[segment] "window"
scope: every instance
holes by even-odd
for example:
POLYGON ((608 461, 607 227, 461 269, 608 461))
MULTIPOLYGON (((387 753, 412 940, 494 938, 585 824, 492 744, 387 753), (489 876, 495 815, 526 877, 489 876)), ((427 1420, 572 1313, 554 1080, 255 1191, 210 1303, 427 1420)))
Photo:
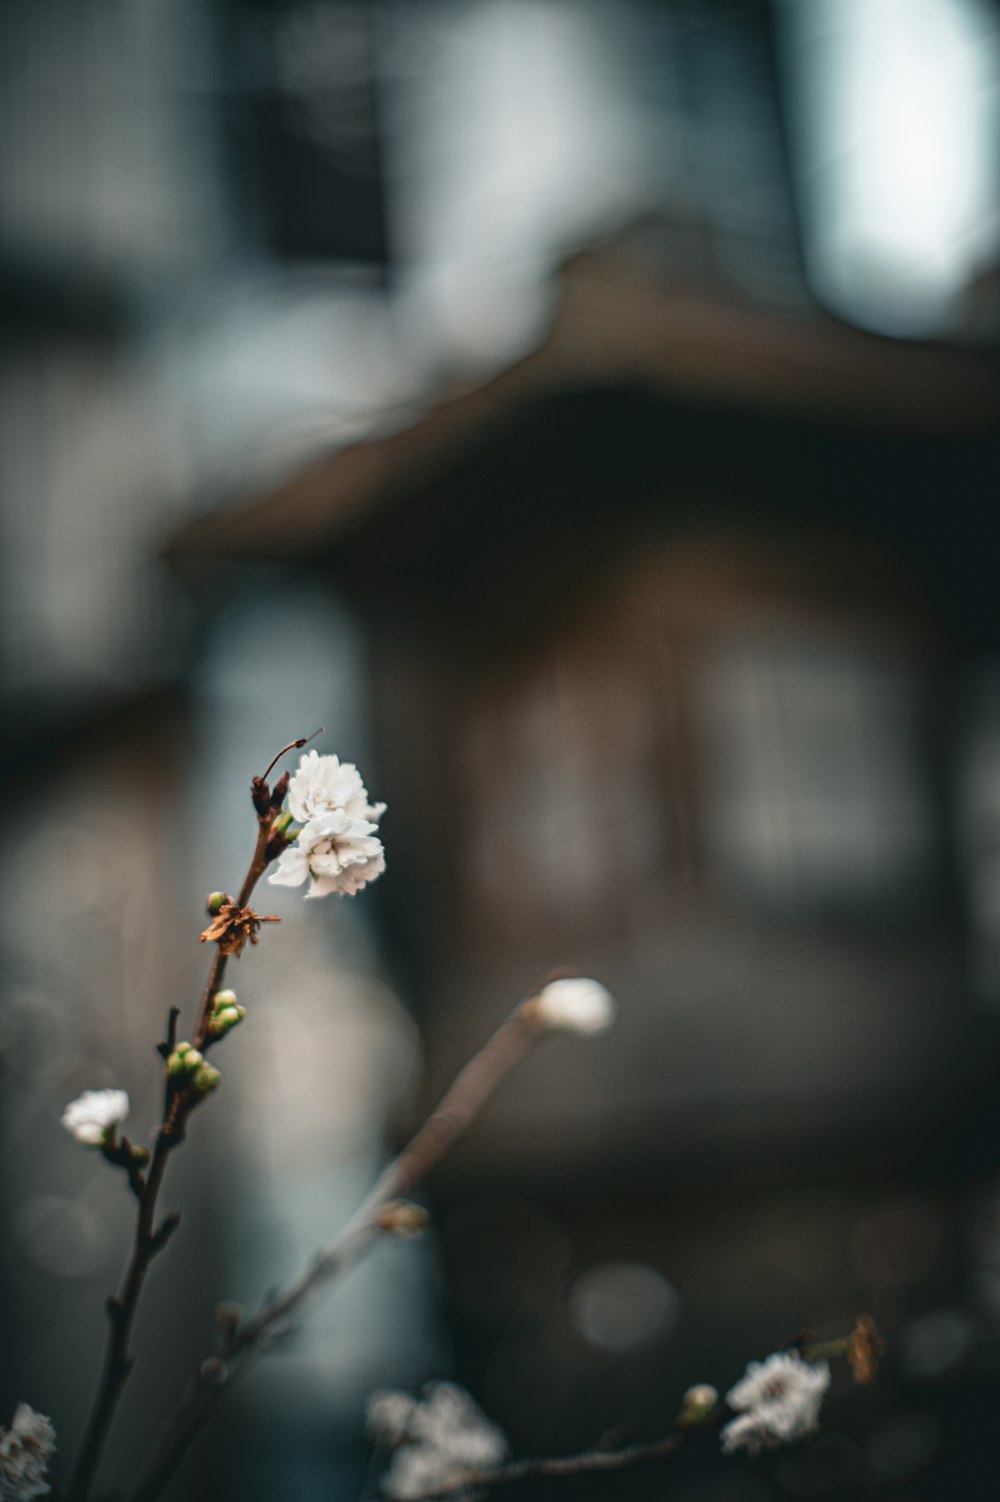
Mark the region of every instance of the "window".
POLYGON ((707 664, 701 688, 708 737, 707 766, 702 817, 711 872, 720 882, 789 907, 858 910, 904 906, 927 881, 934 848, 933 810, 919 763, 921 683, 916 667, 906 657, 832 628, 757 630, 721 646, 707 664))
POLYGON ((649 707, 626 654, 598 658, 580 648, 528 676, 518 677, 481 704, 469 744, 475 814, 470 856, 475 886, 487 910, 520 920, 583 916, 607 927, 622 912, 626 893, 662 862, 664 839, 661 803, 652 784, 649 707))

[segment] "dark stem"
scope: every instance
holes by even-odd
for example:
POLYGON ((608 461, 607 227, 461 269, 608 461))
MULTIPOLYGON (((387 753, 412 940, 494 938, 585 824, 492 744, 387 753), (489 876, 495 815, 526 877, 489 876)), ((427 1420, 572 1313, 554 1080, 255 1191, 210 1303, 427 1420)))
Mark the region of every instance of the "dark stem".
MULTIPOLYGON (((197 1027, 192 1045, 203 1052, 213 1043, 208 1033, 215 993, 221 988, 227 964, 227 957, 219 949, 216 954, 200 1001, 197 1027)), ((238 907, 245 907, 257 883, 268 865, 266 852, 274 816, 273 814, 259 819, 257 841, 252 859, 236 902, 238 907)))
POLYGON ((543 1035, 528 1009, 522 1005, 504 1022, 479 1053, 462 1070, 433 1113, 383 1173, 364 1202, 336 1239, 317 1255, 295 1283, 272 1299, 226 1341, 219 1352, 205 1360, 132 1487, 126 1494, 125 1502, 151 1502, 158 1497, 220 1400, 253 1355, 263 1349, 268 1336, 275 1335, 320 1287, 350 1267, 384 1231, 378 1213, 390 1202, 414 1187, 448 1152, 507 1074, 520 1062, 543 1035))
POLYGON ((307 737, 299 738, 285 746, 274 756, 262 775, 261 780, 266 780, 272 770, 279 760, 289 751, 302 748, 319 735, 324 733, 326 727, 320 727, 307 737))
POLYGON ((107 1302, 110 1327, 101 1379, 70 1484, 69 1502, 84 1502, 97 1469, 118 1402, 134 1363, 129 1347, 131 1332, 147 1270, 157 1251, 153 1229, 157 1200, 170 1151, 180 1139, 175 1134, 180 1097, 175 1096, 157 1136, 157 1141, 144 1189, 140 1196, 134 1245, 121 1293, 107 1302))
MULTIPOLYGON (((177 1217, 169 1216, 158 1229, 155 1225, 157 1203, 170 1152, 184 1140, 186 1119, 200 1098, 188 1088, 177 1089, 167 1076, 164 1111, 149 1169, 141 1188, 129 1178, 139 1201, 134 1246, 120 1294, 107 1302, 110 1325, 101 1377, 71 1480, 67 1502, 86 1502, 123 1391, 135 1360, 129 1351, 131 1333, 148 1267, 177 1226, 177 1217)), ((227 958, 217 949, 201 999, 194 1046, 203 1049, 209 1046, 208 1028, 213 998, 221 985, 227 958)), ((259 817, 256 847, 239 896, 239 906, 245 906, 267 864, 266 849, 275 814, 259 817)), ((177 1009, 171 1008, 167 1042, 175 1043, 177 1009)))

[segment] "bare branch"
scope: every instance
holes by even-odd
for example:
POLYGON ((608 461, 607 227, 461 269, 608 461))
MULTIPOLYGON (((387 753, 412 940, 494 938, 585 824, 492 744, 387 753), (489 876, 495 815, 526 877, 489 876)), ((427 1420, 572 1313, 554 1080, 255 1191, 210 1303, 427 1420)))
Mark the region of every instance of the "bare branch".
MULTIPOLYGON (((157 1203, 169 1155, 185 1138, 186 1118, 202 1097, 186 1083, 179 1085, 166 1075, 163 1113, 147 1174, 143 1178, 130 1150, 126 1163, 123 1148, 116 1159, 106 1148, 104 1154, 125 1167, 139 1203, 133 1248, 120 1294, 107 1306, 113 1311, 102 1373, 69 1488, 69 1502, 87 1502, 121 1394, 135 1362, 128 1349, 131 1332, 148 1268, 175 1230, 179 1219, 172 1214, 155 1230, 157 1203)), ((267 847, 276 812, 270 810, 258 818, 258 833, 255 849, 239 897, 240 906, 244 906, 268 864, 267 847)), ((207 1044, 213 999, 222 982, 227 956, 218 948, 200 1001, 195 1046, 201 1048, 207 1044)), ((157 1050, 168 1059, 176 1039, 178 1008, 170 1008, 165 1042, 157 1050)))
POLYGON ((514 1483, 532 1477, 567 1477, 618 1470, 641 1462, 666 1458, 679 1451, 693 1432, 686 1428, 676 1428, 667 1435, 654 1441, 632 1444, 616 1450, 597 1449, 566 1457, 521 1460, 489 1470, 469 1472, 442 1488, 420 1494, 412 1502, 436 1502, 440 1499, 456 1498, 472 1491, 478 1492, 514 1483))
POLYGON ((227 1389, 232 1385, 244 1367, 322 1287, 353 1265, 386 1230, 379 1217, 385 1206, 418 1184, 455 1144, 505 1077, 545 1034, 528 1003, 521 1003, 460 1073, 433 1113, 387 1168, 341 1234, 313 1258, 296 1283, 274 1297, 252 1318, 234 1330, 217 1353, 208 1357, 188 1386, 177 1409, 131 1489, 126 1494, 125 1502, 150 1502, 158 1496, 227 1389))

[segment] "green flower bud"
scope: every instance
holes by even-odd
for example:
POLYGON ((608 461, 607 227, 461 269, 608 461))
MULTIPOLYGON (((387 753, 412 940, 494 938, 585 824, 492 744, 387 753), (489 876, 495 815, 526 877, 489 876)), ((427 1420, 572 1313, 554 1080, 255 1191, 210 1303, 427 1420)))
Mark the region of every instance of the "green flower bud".
POLYGON ((237 1002, 237 996, 234 990, 230 989, 224 989, 215 993, 213 997, 213 1010, 217 1010, 224 1007, 236 1006, 237 1002))
POLYGON ((690 1387, 683 1397, 679 1414, 676 1422, 679 1427, 697 1426, 706 1422, 714 1414, 719 1402, 719 1395, 716 1389, 708 1384, 700 1384, 690 1387))
POLYGON ((199 1067, 203 1062, 203 1055, 188 1042, 180 1042, 167 1060, 167 1070, 169 1075, 176 1078, 190 1073, 199 1067))
POLYGON ((216 916, 219 912, 224 904, 231 901, 229 895, 220 891, 216 891, 209 894, 206 905, 208 913, 212 916, 216 916))
POLYGON ((213 1038, 220 1038, 243 1020, 246 1014, 246 1010, 242 1005, 238 1004, 225 1006, 213 1012, 208 1024, 209 1032, 213 1038))
POLYGON ((221 1075, 218 1069, 203 1061, 192 1077, 192 1085, 200 1094, 206 1094, 216 1089, 221 1081, 221 1075))
POLYGON ((274 832, 281 834, 285 834, 293 822, 293 817, 291 813, 286 811, 280 815, 274 822, 272 827, 274 832))

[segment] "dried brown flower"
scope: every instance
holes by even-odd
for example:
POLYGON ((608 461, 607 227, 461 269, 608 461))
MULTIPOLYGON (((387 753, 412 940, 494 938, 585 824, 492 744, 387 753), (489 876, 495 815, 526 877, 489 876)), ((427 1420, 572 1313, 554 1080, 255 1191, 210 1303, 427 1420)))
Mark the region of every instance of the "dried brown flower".
POLYGON ((259 942, 258 935, 261 923, 281 921, 276 915, 259 916, 250 907, 241 907, 232 901, 222 905, 211 923, 200 935, 200 942, 218 942, 222 956, 240 956, 248 941, 255 945, 259 942))
POLYGON ((846 1357, 856 1383, 865 1386, 873 1385, 877 1375, 880 1357, 884 1349, 884 1342, 879 1336, 873 1319, 868 1313, 857 1316, 854 1328, 847 1340, 846 1357))

